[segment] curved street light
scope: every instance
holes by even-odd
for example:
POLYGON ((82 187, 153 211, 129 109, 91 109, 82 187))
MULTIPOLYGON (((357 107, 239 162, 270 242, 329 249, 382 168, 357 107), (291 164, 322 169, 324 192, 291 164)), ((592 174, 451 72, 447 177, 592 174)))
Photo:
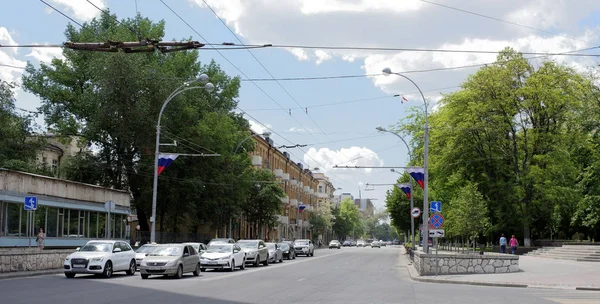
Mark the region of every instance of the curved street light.
POLYGON ((427 222, 429 217, 428 206, 428 155, 429 151, 428 118, 428 109, 427 102, 425 98, 423 93, 420 88, 413 80, 406 76, 399 73, 392 72, 390 68, 387 67, 382 70, 382 73, 386 76, 393 74, 404 78, 411 82, 418 90, 423 100, 425 108, 425 116, 424 139, 424 183, 423 218, 423 249, 425 253, 428 253, 429 246, 428 239, 429 232, 428 231, 428 226, 429 226, 427 222))
POLYGON ((254 137, 260 135, 264 137, 269 137, 271 134, 271 132, 264 132, 260 134, 258 134, 254 133, 243 139, 238 145, 234 151, 234 155, 237 154, 238 149, 242 146, 243 143, 249 139, 254 137))
POLYGON ((205 89, 208 93, 212 92, 215 88, 213 84, 209 82, 209 76, 205 74, 201 74, 196 80, 186 82, 174 90, 167 98, 164 102, 160 110, 158 117, 156 131, 156 136, 155 157, 154 168, 153 185, 152 204, 151 227, 151 242, 156 242, 156 213, 157 197, 158 175, 159 149, 160 143, 161 118, 166 107, 173 98, 186 91, 197 89, 205 89), (195 83, 202 84, 199 86, 190 86, 195 83))

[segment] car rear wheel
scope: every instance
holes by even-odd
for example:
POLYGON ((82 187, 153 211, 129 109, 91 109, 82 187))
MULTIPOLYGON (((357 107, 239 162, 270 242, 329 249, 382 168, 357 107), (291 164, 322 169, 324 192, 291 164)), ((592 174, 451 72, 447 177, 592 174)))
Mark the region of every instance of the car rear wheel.
POLYGON ((110 278, 112 276, 113 272, 112 264, 111 261, 107 261, 104 267, 104 272, 103 270, 102 276, 105 278, 110 278))
POLYGON ((131 260, 129 267, 130 268, 126 271, 127 275, 134 275, 136 273, 137 265, 135 261, 136 260, 131 260))
POLYGON ((149 274, 141 274, 141 278, 144 279, 148 279, 149 278, 149 274))
POLYGON ((199 262, 196 266, 195 270, 193 271, 193 275, 195 276, 199 276, 200 272, 200 265, 199 262))
POLYGON ((65 276, 68 278, 74 278, 76 274, 74 273, 65 273, 65 276))
POLYGON ((183 275, 183 269, 182 265, 179 265, 179 266, 176 273, 174 277, 177 279, 181 279, 183 275))

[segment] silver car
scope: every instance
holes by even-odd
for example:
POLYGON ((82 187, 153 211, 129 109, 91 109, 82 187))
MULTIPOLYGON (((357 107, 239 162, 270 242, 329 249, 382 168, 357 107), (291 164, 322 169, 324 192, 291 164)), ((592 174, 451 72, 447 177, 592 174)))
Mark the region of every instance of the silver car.
POLYGON ((136 254, 136 258, 135 256, 137 266, 139 271, 139 268, 143 259, 144 259, 146 255, 153 251, 157 246, 157 244, 145 244, 135 250, 136 254))
POLYGON ((283 252, 278 244, 274 243, 266 243, 267 249, 268 247, 269 257, 269 262, 277 263, 278 262, 283 262, 283 252))
POLYGON ((199 255, 192 246, 180 244, 168 244, 157 246, 154 250, 145 257, 140 266, 141 279, 146 279, 151 275, 156 275, 173 276, 178 279, 182 277, 184 273, 192 272, 194 276, 198 276, 200 273, 200 262, 199 255))
POLYGON ((200 255, 206 251, 207 247, 205 244, 201 243, 194 242, 191 242, 187 243, 182 243, 185 245, 189 245, 193 247, 199 255, 200 255))
POLYGON ((236 243, 234 239, 230 238, 215 238, 210 241, 207 246, 211 246, 212 244, 221 243, 235 244, 236 243))
POLYGON ((312 241, 307 239, 298 239, 300 240, 295 240, 294 243, 295 252, 297 256, 301 254, 308 256, 314 256, 314 245, 312 241))
POLYGON ((268 266, 269 262, 269 253, 267 248, 265 244, 262 240, 238 240, 237 244, 246 254, 245 263, 252 264, 257 268, 261 262, 264 266, 268 266))

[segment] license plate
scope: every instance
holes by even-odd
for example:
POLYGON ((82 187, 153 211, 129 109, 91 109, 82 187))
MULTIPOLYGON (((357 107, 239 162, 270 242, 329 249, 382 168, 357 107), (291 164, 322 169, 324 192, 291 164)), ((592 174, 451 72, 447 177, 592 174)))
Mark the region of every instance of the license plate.
POLYGON ((211 265, 215 265, 218 263, 215 261, 208 261, 207 264, 211 265))
POLYGON ((71 266, 74 268, 85 268, 85 265, 83 264, 75 264, 71 266))
POLYGON ((146 268, 149 270, 162 270, 162 267, 154 266, 150 266, 146 268))

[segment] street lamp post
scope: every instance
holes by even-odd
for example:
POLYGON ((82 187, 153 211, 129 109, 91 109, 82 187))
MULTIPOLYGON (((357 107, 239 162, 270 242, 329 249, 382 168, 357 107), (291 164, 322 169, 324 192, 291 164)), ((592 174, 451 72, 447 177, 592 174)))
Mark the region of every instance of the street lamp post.
MULTIPOLYGON (((379 126, 375 129, 381 132, 385 132, 390 133, 396 136, 402 140, 402 141, 406 146, 409 155, 412 159, 412 152, 410 148, 410 147, 406 141, 401 135, 396 132, 391 131, 384 128, 380 126, 379 126)), ((411 212, 414 207, 413 197, 414 193, 414 187, 413 180, 409 175, 410 187, 410 206, 411 212)), ((414 251, 415 248, 414 229, 414 216, 413 218, 411 214, 411 247, 414 251)), ((403 174, 399 172, 397 172, 394 168, 390 169, 391 172, 395 172, 399 174, 403 174)))
POLYGON ((164 102, 160 110, 158 117, 156 131, 155 159, 154 166, 153 186, 152 203, 151 228, 151 242, 156 242, 156 215, 157 197, 158 175, 159 149, 160 145, 160 139, 161 121, 162 115, 167 105, 173 98, 186 91, 196 89, 204 89, 209 92, 212 92, 215 88, 213 84, 209 82, 209 77, 205 74, 201 74, 197 80, 186 82, 171 93, 164 102), (199 82, 202 86, 189 86, 195 82, 199 82))
POLYGON ((427 222, 429 218, 428 197, 428 164, 429 142, 429 138, 428 134, 429 130, 428 121, 428 109, 427 102, 422 91, 416 83, 408 77, 399 73, 392 72, 390 68, 384 68, 382 71, 383 74, 387 76, 393 74, 404 78, 410 81, 418 90, 423 100, 425 108, 425 116, 424 139, 424 188, 423 215, 423 248, 425 253, 428 253, 429 246, 428 242, 429 238, 428 224, 427 222))
MULTIPOLYGON (((255 136, 260 135, 264 136, 265 137, 269 137, 271 134, 271 132, 263 132, 262 134, 258 134, 254 133, 250 135, 245 138, 239 143, 234 151, 234 155, 238 154, 237 153, 237 152, 244 142, 255 136)), ((229 225, 228 230, 228 237, 231 238, 232 238, 232 221, 233 217, 230 217, 229 225)))

